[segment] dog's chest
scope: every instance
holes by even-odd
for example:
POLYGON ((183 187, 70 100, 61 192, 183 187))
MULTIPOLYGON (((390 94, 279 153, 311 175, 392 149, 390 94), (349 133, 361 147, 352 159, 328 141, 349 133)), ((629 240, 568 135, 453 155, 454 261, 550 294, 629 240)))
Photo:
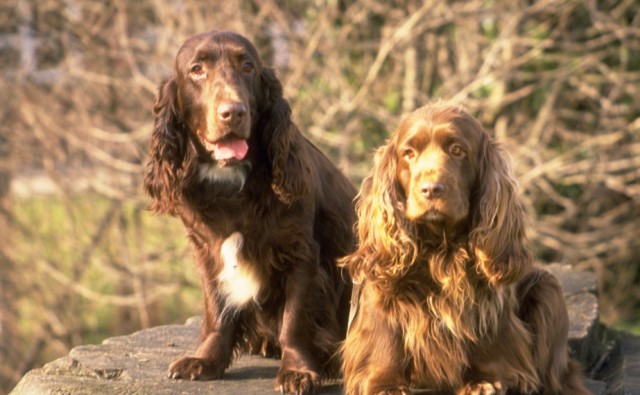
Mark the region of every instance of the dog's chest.
POLYGON ((228 236, 221 245, 220 255, 223 266, 218 276, 218 281, 220 289, 227 299, 227 304, 237 308, 241 307, 252 301, 256 301, 261 288, 260 277, 255 270, 255 266, 243 258, 242 251, 244 240, 244 236, 239 232, 235 232, 228 236))

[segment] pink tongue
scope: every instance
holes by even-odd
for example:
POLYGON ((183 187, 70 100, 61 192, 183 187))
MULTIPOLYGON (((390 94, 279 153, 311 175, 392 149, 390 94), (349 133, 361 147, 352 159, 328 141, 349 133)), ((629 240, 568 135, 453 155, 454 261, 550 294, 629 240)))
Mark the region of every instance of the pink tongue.
POLYGON ((238 160, 242 160, 246 155, 248 150, 248 146, 245 140, 237 139, 229 139, 221 142, 216 143, 212 145, 213 151, 212 151, 214 159, 219 160, 225 160, 229 159, 234 158, 238 160))

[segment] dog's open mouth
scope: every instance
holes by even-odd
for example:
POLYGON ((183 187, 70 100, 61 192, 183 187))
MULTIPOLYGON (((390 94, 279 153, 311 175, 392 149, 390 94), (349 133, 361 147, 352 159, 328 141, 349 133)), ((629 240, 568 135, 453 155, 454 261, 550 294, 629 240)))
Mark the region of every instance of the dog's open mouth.
POLYGON ((241 161, 246 157, 248 150, 248 145, 246 140, 235 137, 226 137, 213 143, 207 142, 205 140, 205 147, 212 157, 215 160, 222 163, 231 163, 241 161))

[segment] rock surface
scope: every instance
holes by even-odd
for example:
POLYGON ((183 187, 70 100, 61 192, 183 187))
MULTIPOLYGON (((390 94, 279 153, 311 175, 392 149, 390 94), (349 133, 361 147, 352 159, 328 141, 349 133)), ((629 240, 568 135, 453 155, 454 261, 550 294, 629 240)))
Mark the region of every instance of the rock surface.
POLYGON ((618 340, 612 353, 608 361, 608 365, 604 377, 606 377, 608 384, 609 393, 615 395, 640 394, 640 338, 624 335, 618 340))
POLYGON ((167 376, 167 367, 177 357, 193 353, 197 344, 200 322, 200 318, 192 318, 184 325, 166 325, 137 332, 131 335, 107 339, 100 345, 87 345, 74 348, 69 355, 30 372, 21 380, 11 394, 174 394, 237 394, 268 393, 272 392, 273 380, 278 368, 278 360, 244 356, 236 360, 225 376, 224 380, 203 382, 176 380, 170 380, 167 376))
POLYGON ((572 357, 580 361, 586 367, 592 367, 597 361, 601 347, 600 337, 602 336, 602 327, 599 322, 597 291, 596 279, 594 273, 574 270, 569 265, 551 264, 543 267, 555 275, 559 280, 562 286, 569 315, 570 324, 569 333, 569 341, 572 357))
MULTIPOLYGON (((184 325, 166 325, 137 332, 130 335, 107 339, 101 345, 85 345, 74 348, 68 356, 59 359, 26 374, 11 393, 12 395, 35 394, 66 394, 70 395, 91 394, 252 394, 273 393, 273 381, 280 363, 276 360, 244 355, 235 361, 222 380, 205 382, 198 382, 167 379, 167 366, 177 357, 193 353, 197 344, 200 318, 193 318, 184 325)), ((587 372, 607 378, 605 380, 587 380, 587 384, 594 394, 640 394, 640 338, 623 337, 607 348, 602 340, 605 329, 599 323, 595 276, 590 273, 573 271, 569 266, 550 265, 545 267, 557 276, 563 286, 570 317, 570 347, 575 358, 581 360, 587 372)), ((318 394, 342 394, 339 383, 327 383, 318 394)))

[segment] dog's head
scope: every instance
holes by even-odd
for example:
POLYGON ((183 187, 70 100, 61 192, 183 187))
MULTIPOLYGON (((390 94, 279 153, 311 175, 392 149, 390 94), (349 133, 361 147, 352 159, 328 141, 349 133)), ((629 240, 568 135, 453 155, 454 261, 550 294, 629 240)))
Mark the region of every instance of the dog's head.
POLYGON ((249 148, 247 141, 250 137, 253 122, 257 117, 257 102, 260 98, 260 78, 262 66, 257 52, 253 45, 244 37, 235 33, 215 31, 196 35, 188 39, 179 50, 175 62, 176 103, 178 111, 188 131, 194 135, 213 160, 224 166, 244 160, 249 148))
POLYGON ((459 107, 440 102, 420 108, 403 119, 387 143, 376 152, 372 173, 363 181, 358 203, 360 249, 351 260, 357 268, 351 271, 377 273, 382 277, 402 275, 416 260, 426 246, 440 246, 455 240, 466 244, 480 270, 484 271, 492 282, 512 281, 531 265, 531 256, 525 245, 524 224, 524 213, 517 197, 517 185, 502 149, 490 137, 477 120, 459 107))
POLYGON ((186 180, 231 186, 228 190, 241 191, 252 167, 265 166, 272 190, 281 201, 289 204, 308 192, 309 167, 303 153, 304 138, 292 122, 290 106, 284 98, 282 85, 271 68, 264 67, 255 48, 247 38, 232 32, 212 31, 189 37, 180 48, 176 57, 173 75, 160 85, 154 109, 155 119, 145 180, 145 188, 154 201, 152 208, 158 211, 173 212, 186 180))

